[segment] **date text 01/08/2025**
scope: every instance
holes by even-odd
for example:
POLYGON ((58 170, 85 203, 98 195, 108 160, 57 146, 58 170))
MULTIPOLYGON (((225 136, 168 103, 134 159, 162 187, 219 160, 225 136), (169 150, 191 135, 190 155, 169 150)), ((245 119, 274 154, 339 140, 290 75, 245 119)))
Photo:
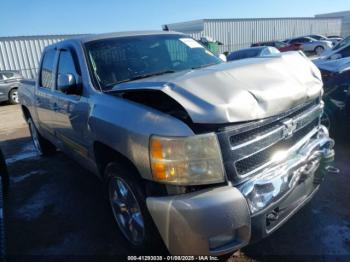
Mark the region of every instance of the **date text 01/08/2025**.
POLYGON ((127 257, 128 261, 217 261, 219 260, 218 257, 212 256, 129 256, 127 257))

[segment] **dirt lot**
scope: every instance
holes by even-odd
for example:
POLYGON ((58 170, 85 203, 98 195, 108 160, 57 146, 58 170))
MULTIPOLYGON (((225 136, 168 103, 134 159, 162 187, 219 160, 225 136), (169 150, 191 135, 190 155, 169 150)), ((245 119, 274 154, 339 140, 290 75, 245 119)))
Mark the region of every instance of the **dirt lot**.
MULTIPOLYGON (((42 158, 37 155, 32 145, 26 125, 22 119, 18 106, 0 106, 0 145, 6 156, 11 178, 11 187, 6 203, 7 252, 10 256, 10 261, 46 260, 51 259, 70 261, 93 259, 103 261, 109 256, 131 254, 114 223, 108 205, 103 196, 102 186, 97 178, 80 167, 61 153, 49 158, 42 158)), ((342 126, 336 137, 336 166, 341 169, 341 174, 328 177, 313 200, 279 230, 266 239, 237 253, 231 260, 247 261, 258 260, 271 260, 272 256, 279 261, 291 260, 328 261, 350 261, 350 152, 349 130, 342 126)))

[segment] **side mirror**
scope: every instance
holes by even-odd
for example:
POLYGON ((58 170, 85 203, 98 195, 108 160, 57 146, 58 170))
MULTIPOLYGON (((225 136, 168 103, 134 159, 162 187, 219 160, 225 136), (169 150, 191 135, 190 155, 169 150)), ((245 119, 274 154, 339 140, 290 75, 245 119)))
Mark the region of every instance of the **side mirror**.
POLYGON ((72 74, 66 73, 68 74, 59 74, 58 76, 57 83, 57 87, 62 93, 73 94, 78 94, 80 90, 79 89, 77 81, 74 75, 72 74))
POLYGON ((227 56, 226 58, 225 54, 220 54, 219 57, 222 61, 227 62, 227 56))

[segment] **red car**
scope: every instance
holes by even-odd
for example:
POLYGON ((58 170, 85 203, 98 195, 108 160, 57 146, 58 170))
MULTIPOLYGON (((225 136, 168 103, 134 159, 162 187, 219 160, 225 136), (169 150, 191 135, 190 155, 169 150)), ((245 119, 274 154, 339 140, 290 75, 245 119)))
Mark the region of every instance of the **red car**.
POLYGON ((260 46, 271 46, 276 48, 281 52, 291 51, 295 51, 302 50, 302 44, 297 43, 291 44, 287 44, 283 42, 279 41, 270 41, 268 42, 261 42, 252 44, 251 47, 260 46))

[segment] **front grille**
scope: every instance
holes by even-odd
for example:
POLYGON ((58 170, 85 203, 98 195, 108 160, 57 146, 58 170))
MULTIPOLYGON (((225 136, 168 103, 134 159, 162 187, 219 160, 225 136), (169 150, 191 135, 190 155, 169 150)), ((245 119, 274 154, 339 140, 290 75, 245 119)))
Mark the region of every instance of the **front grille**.
POLYGON ((309 133, 316 127, 318 126, 318 119, 315 119, 314 121, 297 131, 293 136, 288 139, 282 140, 274 145, 251 156, 238 161, 235 163, 236 170, 239 175, 243 175, 252 171, 270 161, 274 153, 283 150, 287 150, 294 146, 298 142, 309 133))
POLYGON ((245 143, 245 142, 250 141, 254 139, 258 136, 262 136, 272 131, 277 128, 278 128, 279 124, 274 122, 266 125, 260 128, 258 129, 260 130, 255 129, 247 131, 243 133, 240 133, 231 137, 230 138, 230 142, 232 146, 234 146, 245 143))
POLYGON ((318 99, 306 104, 298 107, 273 118, 241 126, 228 128, 222 131, 218 132, 218 136, 222 152, 223 159, 227 176, 235 184, 239 184, 252 175, 271 164, 271 159, 274 153, 281 150, 286 150, 290 149, 319 125, 319 120, 323 110, 318 99))
MULTIPOLYGON (((272 131, 282 125, 279 121, 277 121, 261 126, 261 127, 245 131, 237 134, 230 137, 230 142, 233 147, 237 145, 242 144, 248 141, 250 141, 258 136, 262 136, 272 131)), ((301 106, 295 110, 291 110, 293 111, 288 114, 282 114, 282 119, 284 115, 290 117, 288 118, 296 117, 300 116, 302 114, 306 111, 317 105, 318 102, 319 101, 315 100, 303 106, 301 106)))

